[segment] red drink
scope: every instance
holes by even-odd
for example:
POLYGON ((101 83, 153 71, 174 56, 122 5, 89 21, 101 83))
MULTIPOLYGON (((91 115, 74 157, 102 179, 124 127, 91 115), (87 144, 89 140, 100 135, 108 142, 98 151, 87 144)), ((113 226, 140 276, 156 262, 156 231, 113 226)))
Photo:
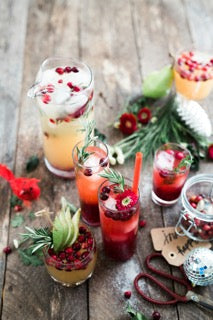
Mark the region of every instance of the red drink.
POLYGON ((124 192, 116 192, 115 187, 118 185, 108 182, 110 181, 106 181, 99 187, 99 205, 101 225, 104 248, 107 255, 114 259, 122 261, 126 261, 134 254, 136 243, 136 237, 138 228, 139 212, 139 197, 135 195, 132 191, 130 186, 125 185, 124 192), (131 203, 124 209, 118 204, 125 200, 129 197, 133 199, 132 206, 131 203))
POLYGON ((191 160, 191 155, 189 151, 174 143, 168 143, 159 148, 156 152, 154 161, 153 174, 153 184, 152 199, 156 204, 165 205, 165 206, 174 204, 178 199, 189 172, 191 160))
POLYGON ((81 142, 76 146, 73 152, 73 158, 75 167, 76 183, 79 195, 81 209, 82 219, 88 224, 92 226, 96 226, 100 225, 100 220, 98 204, 98 188, 105 179, 99 175, 104 169, 108 167, 108 152, 107 148, 105 144, 98 140, 93 140, 91 145, 86 148, 86 152, 90 153, 89 157, 85 160, 83 164, 78 161, 77 154, 77 147, 83 146, 83 143, 81 142))

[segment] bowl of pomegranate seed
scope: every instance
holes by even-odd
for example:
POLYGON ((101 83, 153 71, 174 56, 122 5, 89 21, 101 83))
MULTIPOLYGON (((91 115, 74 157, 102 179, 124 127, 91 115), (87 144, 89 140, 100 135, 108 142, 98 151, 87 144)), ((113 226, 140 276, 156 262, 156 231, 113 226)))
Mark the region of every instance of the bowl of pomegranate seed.
POLYGON ((180 235, 186 235, 194 240, 199 241, 209 241, 213 240, 213 174, 200 174, 190 178, 185 184, 181 194, 181 197, 183 208, 176 226, 176 232, 180 235))

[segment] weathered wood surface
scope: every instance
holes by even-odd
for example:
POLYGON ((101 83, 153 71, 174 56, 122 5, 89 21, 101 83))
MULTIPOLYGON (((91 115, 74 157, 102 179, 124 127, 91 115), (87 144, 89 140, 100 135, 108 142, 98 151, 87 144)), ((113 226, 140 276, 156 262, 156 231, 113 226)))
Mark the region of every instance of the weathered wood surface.
MULTIPOLYGON (((164 65, 169 62, 168 52, 175 52, 182 48, 195 45, 201 49, 213 50, 213 2, 205 0, 174 0, 132 0, 126 1, 82 0, 58 1, 1 0, 0 5, 0 64, 1 68, 0 89, 0 162, 6 163, 18 175, 25 175, 24 163, 29 156, 36 153, 42 158, 41 138, 39 132, 39 121, 36 108, 26 97, 27 90, 33 82, 38 68, 45 57, 56 55, 77 57, 88 63, 95 71, 96 111, 97 127, 106 133, 110 142, 116 141, 120 137, 117 132, 107 127, 117 114, 129 96, 140 93, 142 79, 151 71, 164 65)), ((109 261, 102 252, 100 229, 94 229, 99 249, 99 258, 94 275, 89 282, 75 289, 66 289, 56 284, 51 280, 43 267, 24 267, 19 260, 16 252, 6 257, 0 253, 0 290, 2 294, 0 309, 2 319, 17 320, 57 319, 72 320, 124 320, 129 318, 124 311, 126 302, 123 297, 124 290, 132 290, 131 303, 149 317, 155 308, 159 310, 163 319, 198 320, 202 319, 211 320, 211 314, 191 303, 168 307, 157 307, 143 300, 137 294, 133 286, 133 279, 140 270, 145 270, 144 259, 153 250, 150 237, 150 228, 155 227, 175 225, 181 204, 169 209, 162 209, 151 203, 151 165, 143 173, 140 186, 141 190, 142 215, 147 221, 147 227, 139 231, 137 251, 131 260, 123 264, 109 261)), ((57 205, 62 194, 77 205, 77 194, 74 181, 70 182, 54 177, 46 169, 41 159, 41 165, 32 175, 41 179, 42 196, 40 200, 33 205, 33 210, 49 205, 53 209, 57 205)), ((0 180, 0 252, 6 244, 11 242, 23 228, 16 229, 9 227, 9 220, 12 215, 8 202, 10 194, 7 184, 0 180)), ((125 166, 118 168, 126 175, 132 175, 133 162, 129 160, 125 166)), ((213 110, 211 104, 212 94, 203 104, 213 119, 213 110)), ((212 172, 212 164, 203 163, 199 172, 212 172)), ((211 288, 201 288, 197 291, 212 298, 211 288)), ((149 292, 155 293, 156 298, 160 296, 148 284, 144 284, 149 292)), ((29 210, 25 210, 26 223, 32 224, 28 217, 29 210)))

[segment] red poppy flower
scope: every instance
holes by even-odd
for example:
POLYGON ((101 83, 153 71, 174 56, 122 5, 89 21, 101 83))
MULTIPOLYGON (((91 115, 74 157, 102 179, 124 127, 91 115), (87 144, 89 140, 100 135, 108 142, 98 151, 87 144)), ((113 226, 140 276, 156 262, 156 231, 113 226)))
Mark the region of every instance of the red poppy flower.
POLYGON ((129 113, 123 113, 120 118, 120 122, 119 129, 125 134, 129 134, 129 135, 133 133, 133 132, 137 130, 137 122, 136 118, 133 114, 129 113))
POLYGON ((137 202, 138 201, 138 197, 137 196, 132 190, 128 189, 121 193, 116 197, 116 208, 119 210, 123 210, 132 208, 137 202))
POLYGON ((209 144, 208 151, 208 155, 209 159, 213 160, 213 144, 211 144, 210 146, 209 144))
POLYGON ((143 124, 147 124, 150 120, 151 116, 151 112, 149 108, 145 107, 141 109, 140 109, 138 113, 138 118, 139 122, 141 122, 143 124))

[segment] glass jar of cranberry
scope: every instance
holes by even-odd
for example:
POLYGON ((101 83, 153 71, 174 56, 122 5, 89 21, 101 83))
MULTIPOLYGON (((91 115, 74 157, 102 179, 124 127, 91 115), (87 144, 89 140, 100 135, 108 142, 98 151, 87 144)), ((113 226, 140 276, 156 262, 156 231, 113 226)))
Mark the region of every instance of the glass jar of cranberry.
POLYGON ((185 184, 182 190, 181 197, 183 208, 176 226, 176 232, 180 235, 185 235, 197 241, 209 241, 213 240, 213 174, 200 174, 190 178, 185 184))

